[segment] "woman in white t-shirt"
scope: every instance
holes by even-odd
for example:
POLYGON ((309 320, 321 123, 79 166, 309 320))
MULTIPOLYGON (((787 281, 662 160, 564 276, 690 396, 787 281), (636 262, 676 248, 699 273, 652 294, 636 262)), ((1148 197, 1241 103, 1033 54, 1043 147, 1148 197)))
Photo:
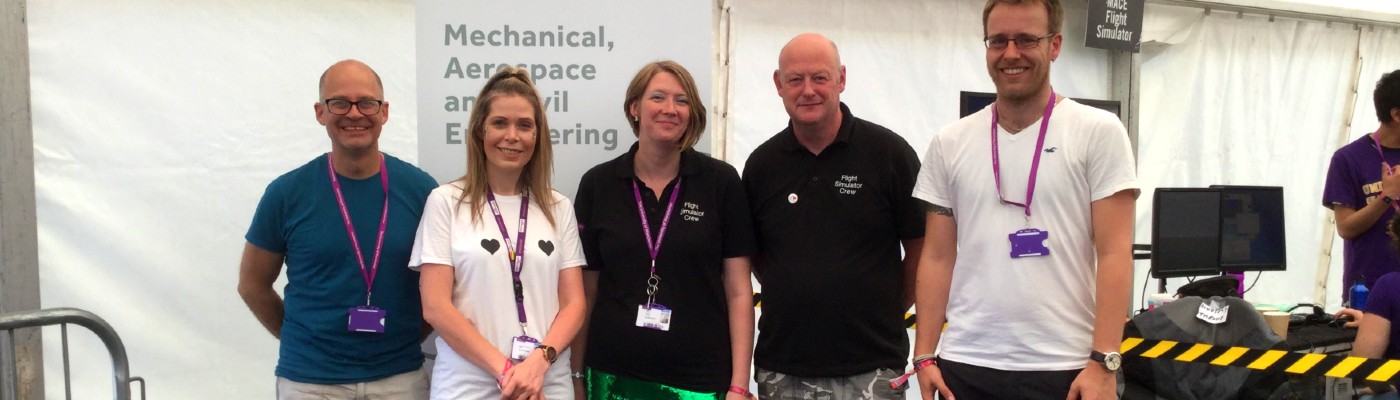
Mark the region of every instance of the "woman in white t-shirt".
POLYGON ((568 363, 553 362, 568 357, 566 349, 582 325, 585 307, 580 267, 585 263, 571 201, 551 188, 552 153, 549 140, 538 135, 549 132, 539 95, 525 70, 512 67, 497 72, 485 85, 475 102, 469 123, 468 168, 463 178, 436 188, 427 199, 409 267, 421 271, 421 295, 425 320, 438 332, 437 356, 432 375, 432 399, 563 399, 574 396, 568 363))

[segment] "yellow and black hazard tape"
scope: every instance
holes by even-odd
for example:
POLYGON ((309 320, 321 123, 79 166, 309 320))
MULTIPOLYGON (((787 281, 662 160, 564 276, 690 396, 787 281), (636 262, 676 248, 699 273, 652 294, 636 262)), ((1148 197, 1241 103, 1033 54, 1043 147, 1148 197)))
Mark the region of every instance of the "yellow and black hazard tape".
POLYGON ((1306 375, 1320 375, 1337 378, 1355 378, 1376 381, 1388 381, 1400 371, 1400 361, 1344 356, 1334 356, 1316 353, 1302 353, 1285 350, 1268 350, 1173 341, 1136 338, 1128 338, 1121 343, 1120 352, 1124 357, 1140 357, 1181 362, 1204 363, 1217 366, 1233 366, 1265 371, 1272 371, 1306 375))
MULTIPOLYGON (((1285 350, 1255 349, 1251 348, 1137 338, 1127 338, 1121 343, 1120 352, 1124 357, 1137 357, 1195 363, 1203 363, 1221 367, 1231 366, 1301 375, 1319 375, 1337 378, 1354 378, 1375 381, 1390 381, 1400 370, 1400 360, 1371 359, 1347 356, 1337 356, 1315 353, 1302 353, 1285 350)), ((906 328, 915 328, 916 314, 906 312, 904 320, 906 328)), ((756 292, 755 297, 756 307, 762 299, 756 292)))

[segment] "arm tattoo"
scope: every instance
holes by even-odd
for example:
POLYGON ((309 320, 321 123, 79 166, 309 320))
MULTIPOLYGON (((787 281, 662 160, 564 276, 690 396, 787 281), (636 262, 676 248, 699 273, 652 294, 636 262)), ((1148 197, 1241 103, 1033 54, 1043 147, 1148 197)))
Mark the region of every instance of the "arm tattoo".
POLYGON ((926 213, 933 213, 949 217, 954 217, 952 208, 930 203, 921 199, 917 201, 923 206, 926 213))

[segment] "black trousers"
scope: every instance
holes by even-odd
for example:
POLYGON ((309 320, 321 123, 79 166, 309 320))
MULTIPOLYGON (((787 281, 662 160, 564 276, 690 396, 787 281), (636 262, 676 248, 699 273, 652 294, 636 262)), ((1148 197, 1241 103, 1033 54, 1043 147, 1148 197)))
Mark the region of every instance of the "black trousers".
POLYGON ((948 361, 940 358, 937 363, 945 383, 957 399, 1000 399, 1015 400, 1038 399, 1061 400, 1067 397, 1071 385, 1082 369, 1059 371, 1007 371, 948 361))

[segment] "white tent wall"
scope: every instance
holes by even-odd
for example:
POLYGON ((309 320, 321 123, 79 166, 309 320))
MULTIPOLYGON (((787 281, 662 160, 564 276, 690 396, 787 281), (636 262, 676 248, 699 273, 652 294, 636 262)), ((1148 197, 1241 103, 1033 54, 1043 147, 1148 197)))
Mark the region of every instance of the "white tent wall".
MULTIPOLYGON (((812 0, 797 8, 788 0, 740 0, 731 2, 732 20, 730 36, 731 57, 727 160, 742 171, 744 161, 755 148, 786 126, 788 120, 772 78, 781 48, 791 37, 804 32, 819 32, 837 43, 847 74, 846 91, 840 96, 855 116, 886 126, 906 139, 921 157, 938 128, 959 118, 959 91, 995 92, 986 69, 981 20, 983 0, 882 0, 877 3, 857 0, 812 0)), ((1083 47, 1085 11, 1083 2, 1069 1, 1064 27, 1063 53, 1050 72, 1057 91, 1071 97, 1106 99, 1110 96, 1108 51, 1083 47)))
MULTIPOLYGON (((416 162, 413 1, 315 0, 289 2, 265 0, 205 0, 190 2, 131 0, 115 2, 46 0, 29 2, 36 187, 43 307, 81 307, 108 319, 125 341, 133 373, 149 379, 151 399, 231 399, 272 398, 277 342, 252 317, 235 291, 239 259, 252 212, 268 181, 329 149, 325 131, 313 120, 319 74, 340 58, 359 58, 374 67, 383 78, 392 112, 381 139, 381 148, 408 161, 416 162)), ((73 397, 93 400, 111 396, 111 370, 105 351, 93 335, 72 328, 73 397)), ((57 328, 45 329, 47 394, 59 399, 63 392, 57 328)))
MULTIPOLYGON (((1247 273, 1246 286, 1258 280, 1246 297, 1255 302, 1275 304, 1314 302, 1319 263, 1329 261, 1321 250, 1324 241, 1336 241, 1326 276, 1325 302, 1330 310, 1340 307, 1341 243, 1328 227, 1332 213, 1321 205, 1321 193, 1332 150, 1377 126, 1370 94, 1380 74, 1400 67, 1393 44, 1396 38, 1392 29, 1360 30, 1350 25, 1232 13, 1205 13, 1201 10, 1153 6, 1148 9, 1142 56, 1140 100, 1144 112, 1140 118, 1138 155, 1139 175, 1144 191, 1138 202, 1136 230, 1139 243, 1151 240, 1151 191, 1158 187, 1198 187, 1216 184, 1284 186, 1285 192, 1288 272, 1247 273), (1358 83, 1354 113, 1347 115, 1354 80, 1358 83), (1357 74, 1357 57, 1368 60, 1357 74), (1347 130, 1342 122, 1349 121, 1355 128, 1347 130)), ((1136 276, 1139 286, 1146 278, 1145 263, 1139 263, 1136 276)), ((1187 281, 1183 278, 1169 280, 1169 292, 1187 281)), ((1134 302, 1142 302, 1140 287, 1136 287, 1134 302)), ((1156 281, 1149 283, 1148 293, 1155 291, 1156 281)))
MULTIPOLYGON (((86 308, 106 318, 125 340, 133 372, 150 380, 150 399, 271 398, 277 342, 256 323, 235 292, 242 237, 266 182, 328 149, 323 129, 314 123, 315 79, 331 62, 346 58, 364 59, 383 76, 392 113, 382 139, 383 150, 416 162, 413 1, 130 0, 118 2, 48 0, 29 2, 36 186, 43 306, 86 308)), ((1145 190, 1138 204, 1138 243, 1148 240, 1151 187, 1221 183, 1282 185, 1288 189, 1290 272, 1265 274, 1255 291, 1266 301, 1286 302, 1311 292, 1325 212, 1318 197, 1328 156, 1340 140, 1375 128, 1369 93, 1380 73, 1400 67, 1397 35, 1385 28, 1371 31, 1280 19, 1274 22, 1219 14, 1179 23, 1191 29, 1172 45, 1144 46, 1139 173, 1145 190), (1351 132, 1339 131, 1352 80, 1359 84, 1351 132), (1358 49, 1363 61, 1359 78, 1353 78, 1358 49)), ((813 0, 795 4, 777 0, 731 0, 730 51, 726 158, 740 169, 751 150, 782 128, 787 119, 771 79, 780 47, 796 33, 817 30, 839 44, 849 76, 844 98, 856 115, 899 131, 921 156, 935 130, 957 118, 958 90, 993 92, 980 41, 982 0, 813 0)), ((1084 2, 1070 0, 1064 51, 1052 70, 1052 82, 1066 96, 1104 99, 1110 96, 1108 52, 1083 47, 1084 2)), ((74 328, 71 339, 75 398, 104 398, 111 391, 106 353, 95 338, 74 328)), ((47 393, 63 393, 56 329, 45 330, 47 393)), ((1339 285, 1332 281, 1327 299, 1335 301, 1339 285)), ((1135 292, 1147 268, 1138 263, 1135 292)), ((1339 271, 1339 250, 1331 271, 1339 271)))
MULTIPOLYGON (((1379 125, 1378 119, 1373 102, 1373 95, 1375 84, 1384 73, 1400 70, 1400 46, 1395 45, 1400 42, 1400 33, 1393 29, 1376 29, 1362 28, 1356 32, 1360 35, 1359 46, 1359 56, 1360 68, 1356 75, 1354 109, 1347 125, 1348 129, 1346 135, 1335 137, 1337 141, 1328 148, 1336 148, 1376 129, 1379 125)), ((1341 282, 1340 276, 1342 271, 1343 245, 1340 236, 1333 234, 1323 239, 1332 241, 1329 262, 1328 296, 1326 300, 1331 307, 1340 303, 1340 292, 1350 287, 1350 283, 1341 282)), ((1329 211, 1323 224, 1330 224, 1333 220, 1329 211)), ((1312 201, 1320 206, 1320 195, 1312 201)))

